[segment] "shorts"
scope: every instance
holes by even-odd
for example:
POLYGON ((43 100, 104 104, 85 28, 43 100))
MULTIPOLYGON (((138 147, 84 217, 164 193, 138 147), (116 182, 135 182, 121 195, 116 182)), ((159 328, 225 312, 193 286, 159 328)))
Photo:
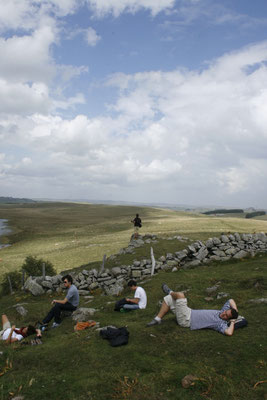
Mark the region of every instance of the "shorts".
POLYGON ((12 328, 11 327, 11 325, 9 321, 7 321, 7 322, 3 324, 3 330, 0 331, 0 336, 2 339, 2 336, 6 329, 12 328))
POLYGON ((187 306, 187 299, 185 298, 174 300, 171 295, 168 295, 164 297, 164 299, 165 303, 169 306, 171 310, 176 316, 177 323, 182 327, 190 327, 191 317, 191 310, 192 309, 187 306))
POLYGON ((140 226, 134 226, 134 231, 137 232, 138 232, 140 228, 138 227, 140 226))

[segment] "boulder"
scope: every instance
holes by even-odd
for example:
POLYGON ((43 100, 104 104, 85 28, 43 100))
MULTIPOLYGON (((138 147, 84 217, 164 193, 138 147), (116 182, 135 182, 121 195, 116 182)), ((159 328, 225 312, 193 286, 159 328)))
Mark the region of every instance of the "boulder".
POLYGON ((235 259, 239 259, 244 258, 248 256, 248 252, 244 251, 245 250, 241 250, 232 257, 235 259))
POLYGON ((89 320, 91 316, 93 316, 97 310, 93 308, 79 307, 81 308, 77 308, 72 314, 72 319, 77 322, 84 322, 89 320))

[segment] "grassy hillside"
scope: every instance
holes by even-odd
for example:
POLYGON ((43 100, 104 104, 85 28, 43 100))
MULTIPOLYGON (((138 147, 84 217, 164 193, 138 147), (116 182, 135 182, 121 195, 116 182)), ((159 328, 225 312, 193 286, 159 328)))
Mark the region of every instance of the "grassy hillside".
MULTIPOLYGON (((28 346, 17 344, 10 348, 0 343, 0 370, 1 375, 0 399, 9 399, 19 394, 28 400, 49 398, 59 400, 104 400, 111 399, 144 400, 173 399, 190 400, 209 399, 218 400, 249 399, 254 400, 267 398, 266 371, 266 329, 267 323, 266 304, 253 305, 249 300, 266 296, 267 283, 266 276, 267 255, 256 258, 224 264, 217 264, 176 272, 161 272, 151 280, 143 284, 148 294, 148 309, 124 314, 112 311, 116 298, 96 295, 90 304, 83 298, 80 306, 93 307, 99 310, 93 318, 103 326, 110 324, 118 326, 127 326, 130 333, 129 344, 123 347, 113 348, 96 333, 92 330, 74 333, 72 319, 65 319, 60 327, 44 334, 42 346, 28 346), (219 292, 225 292, 236 300, 240 313, 248 319, 249 327, 238 330, 231 338, 208 330, 196 331, 178 327, 173 316, 169 314, 161 326, 147 328, 146 323, 150 321, 158 310, 158 302, 163 296, 160 287, 163 280, 176 290, 188 290, 187 295, 191 308, 220 308, 226 299, 206 301, 206 288, 220 282, 219 292), (187 389, 182 388, 181 379, 190 373, 198 378, 194 385, 187 389), (11 368, 5 370, 6 364, 11 368)), ((51 298, 45 296, 37 298, 22 293, 12 296, 0 298, 0 306, 18 326, 38 320, 49 310, 51 298), (22 302, 29 312, 26 318, 19 317, 12 305, 22 302)))
POLYGON ((249 219, 230 217, 214 217, 197 214, 154 208, 122 206, 113 206, 89 204, 57 203, 37 203, 21 205, 0 205, 0 218, 8 219, 9 225, 14 231, 10 236, 0 237, 1 242, 13 244, 11 246, 0 250, 0 274, 12 270, 19 269, 27 255, 32 255, 40 257, 53 263, 58 271, 69 269, 90 262, 102 260, 104 254, 110 255, 118 252, 120 248, 127 246, 132 232, 131 220, 138 212, 143 220, 142 235, 149 232, 164 236, 177 235, 183 235, 193 239, 203 239, 225 232, 252 232, 267 231, 267 219, 249 219))

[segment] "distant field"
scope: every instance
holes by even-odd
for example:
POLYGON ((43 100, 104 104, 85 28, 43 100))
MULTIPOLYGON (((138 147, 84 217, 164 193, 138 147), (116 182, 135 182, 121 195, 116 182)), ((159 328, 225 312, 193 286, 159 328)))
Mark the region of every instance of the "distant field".
POLYGON ((206 239, 224 232, 254 232, 267 231, 267 218, 247 219, 237 217, 209 216, 156 208, 67 203, 35 203, 37 204, 13 205, 0 205, 0 219, 7 219, 13 231, 10 235, 0 238, 1 242, 11 244, 11 246, 0 250, 0 274, 12 270, 19 269, 27 255, 36 255, 52 262, 58 271, 69 269, 87 263, 101 260, 104 254, 108 256, 118 252, 120 248, 127 246, 133 230, 130 221, 138 212, 143 222, 141 233, 154 233, 161 236, 182 235, 194 239, 206 239))

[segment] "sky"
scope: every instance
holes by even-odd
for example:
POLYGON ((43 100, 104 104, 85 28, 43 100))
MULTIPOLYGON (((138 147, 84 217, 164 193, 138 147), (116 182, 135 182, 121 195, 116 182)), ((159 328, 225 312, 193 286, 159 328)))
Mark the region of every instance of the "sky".
POLYGON ((0 0, 0 196, 60 199, 104 200, 184 205, 267 208, 267 0, 0 0))

